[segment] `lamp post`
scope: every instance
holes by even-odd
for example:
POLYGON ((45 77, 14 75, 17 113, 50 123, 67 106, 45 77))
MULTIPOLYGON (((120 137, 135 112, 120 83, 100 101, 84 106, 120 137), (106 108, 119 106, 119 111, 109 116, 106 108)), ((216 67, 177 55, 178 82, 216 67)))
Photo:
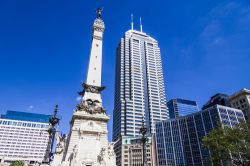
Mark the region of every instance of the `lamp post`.
POLYGON ((147 129, 145 125, 144 124, 144 119, 142 119, 142 127, 140 128, 140 132, 142 135, 141 139, 142 147, 142 166, 146 166, 147 165, 146 154, 146 146, 147 136, 146 138, 147 129))
POLYGON ((57 114, 58 112, 58 105, 55 105, 54 113, 49 119, 49 121, 50 127, 47 132, 49 133, 49 141, 48 152, 49 150, 48 162, 49 164, 52 160, 53 152, 53 147, 54 143, 55 135, 57 131, 56 130, 57 125, 59 124, 60 118, 60 116, 59 118, 57 114))

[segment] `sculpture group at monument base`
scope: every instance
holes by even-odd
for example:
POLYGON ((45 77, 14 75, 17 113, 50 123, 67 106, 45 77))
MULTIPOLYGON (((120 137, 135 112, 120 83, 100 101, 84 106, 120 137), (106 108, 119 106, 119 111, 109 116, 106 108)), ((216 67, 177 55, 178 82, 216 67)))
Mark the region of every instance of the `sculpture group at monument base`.
POLYGON ((84 111, 75 111, 72 118, 71 125, 71 129, 68 137, 56 135, 57 145, 55 154, 51 166, 115 166, 115 154, 113 149, 113 145, 111 142, 109 145, 107 138, 107 123, 109 119, 107 115, 102 113, 98 114, 91 114, 84 111))

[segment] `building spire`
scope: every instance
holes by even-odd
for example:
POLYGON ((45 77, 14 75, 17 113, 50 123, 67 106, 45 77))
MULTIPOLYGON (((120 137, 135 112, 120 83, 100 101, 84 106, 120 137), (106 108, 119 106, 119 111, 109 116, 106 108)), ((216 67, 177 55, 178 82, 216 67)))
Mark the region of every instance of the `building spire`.
POLYGON ((140 16, 140 32, 143 32, 142 27, 142 20, 140 16))
POLYGON ((134 26, 133 19, 133 14, 131 14, 131 30, 135 29, 132 27, 134 26))

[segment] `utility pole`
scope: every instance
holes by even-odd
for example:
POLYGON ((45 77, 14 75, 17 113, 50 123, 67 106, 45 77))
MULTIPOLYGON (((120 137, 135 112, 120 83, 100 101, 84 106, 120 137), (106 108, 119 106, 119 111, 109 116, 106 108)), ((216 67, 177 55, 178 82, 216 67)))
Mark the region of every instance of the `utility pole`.
POLYGON ((145 125, 144 124, 144 119, 142 119, 142 127, 140 128, 140 132, 142 135, 141 139, 142 147, 142 166, 147 166, 146 150, 146 146, 147 136, 146 138, 147 129, 145 125))

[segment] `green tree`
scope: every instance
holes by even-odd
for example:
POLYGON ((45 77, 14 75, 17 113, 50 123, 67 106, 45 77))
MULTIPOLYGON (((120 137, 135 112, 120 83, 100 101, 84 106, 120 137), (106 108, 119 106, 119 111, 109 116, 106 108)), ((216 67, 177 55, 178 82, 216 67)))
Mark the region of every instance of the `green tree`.
POLYGON ((250 164, 250 122, 248 119, 247 123, 243 122, 233 128, 225 127, 219 126, 210 132, 209 132, 207 136, 204 137, 202 141, 205 148, 209 149, 210 153, 211 153, 210 157, 210 161, 215 165, 221 165, 223 164, 221 163, 226 161, 231 163, 231 165, 238 166, 249 166, 250 164))
POLYGON ((16 161, 12 163, 11 162, 10 166, 24 166, 24 162, 20 161, 16 161))

